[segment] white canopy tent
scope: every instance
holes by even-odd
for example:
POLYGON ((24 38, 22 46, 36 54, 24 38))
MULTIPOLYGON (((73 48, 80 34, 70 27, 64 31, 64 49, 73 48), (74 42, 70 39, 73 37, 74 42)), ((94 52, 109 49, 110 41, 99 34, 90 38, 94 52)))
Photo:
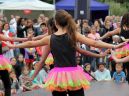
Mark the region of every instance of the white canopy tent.
POLYGON ((44 2, 43 2, 39 0, 5 0, 5 3, 4 0, 3 1, 2 5, 1 3, 0 6, 0 10, 55 10, 55 6, 51 4, 44 2))
POLYGON ((9 1, 7 0, 0 0, 1 3, 9 1))

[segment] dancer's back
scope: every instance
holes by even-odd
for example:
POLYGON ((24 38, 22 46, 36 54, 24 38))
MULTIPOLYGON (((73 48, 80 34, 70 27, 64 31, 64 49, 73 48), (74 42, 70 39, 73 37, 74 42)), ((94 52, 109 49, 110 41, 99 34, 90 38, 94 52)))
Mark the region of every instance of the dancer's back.
POLYGON ((70 43, 70 39, 69 41, 68 35, 66 32, 65 34, 59 35, 54 35, 56 34, 51 35, 50 45, 52 54, 53 55, 55 67, 75 67, 77 66, 75 62, 75 56, 76 52, 74 46, 73 48, 71 44, 70 43))

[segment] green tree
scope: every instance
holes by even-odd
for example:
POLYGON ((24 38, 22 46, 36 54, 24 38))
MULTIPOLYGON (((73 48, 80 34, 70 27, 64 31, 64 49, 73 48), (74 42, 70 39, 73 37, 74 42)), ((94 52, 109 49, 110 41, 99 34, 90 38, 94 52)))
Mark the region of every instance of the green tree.
POLYGON ((110 7, 109 12, 110 10, 110 15, 122 15, 127 12, 129 11, 129 0, 98 0, 101 2, 109 4, 110 7))

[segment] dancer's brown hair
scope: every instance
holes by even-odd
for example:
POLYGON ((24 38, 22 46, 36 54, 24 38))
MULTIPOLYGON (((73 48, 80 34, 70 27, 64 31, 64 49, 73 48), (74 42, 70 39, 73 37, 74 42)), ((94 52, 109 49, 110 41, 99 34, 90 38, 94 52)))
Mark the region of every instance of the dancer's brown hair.
POLYGON ((56 24, 63 28, 66 28, 67 30, 68 36, 71 43, 74 48, 76 45, 76 36, 75 35, 77 34, 75 34, 77 30, 76 24, 74 20, 71 15, 67 12, 63 10, 58 10, 56 13, 55 18, 56 24))

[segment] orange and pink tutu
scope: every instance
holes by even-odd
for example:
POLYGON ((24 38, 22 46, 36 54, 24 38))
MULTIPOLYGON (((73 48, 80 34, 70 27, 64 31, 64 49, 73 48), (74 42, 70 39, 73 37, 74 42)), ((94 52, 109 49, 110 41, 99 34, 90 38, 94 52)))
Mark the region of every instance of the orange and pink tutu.
POLYGON ((47 58, 45 62, 46 65, 50 65, 54 64, 54 60, 52 54, 50 53, 47 58))
POLYGON ((128 56, 129 56, 129 44, 126 45, 121 48, 116 49, 115 52, 115 56, 120 59, 121 58, 128 56))
POLYGON ((0 70, 8 70, 10 72, 12 68, 12 67, 9 60, 7 59, 2 55, 0 55, 0 70))
POLYGON ((87 89, 89 89, 90 85, 89 81, 87 79, 83 70, 80 66, 76 66, 78 67, 56 67, 51 70, 47 78, 46 78, 44 86, 47 90, 52 91, 62 91, 73 90, 77 90, 82 88, 87 89))

